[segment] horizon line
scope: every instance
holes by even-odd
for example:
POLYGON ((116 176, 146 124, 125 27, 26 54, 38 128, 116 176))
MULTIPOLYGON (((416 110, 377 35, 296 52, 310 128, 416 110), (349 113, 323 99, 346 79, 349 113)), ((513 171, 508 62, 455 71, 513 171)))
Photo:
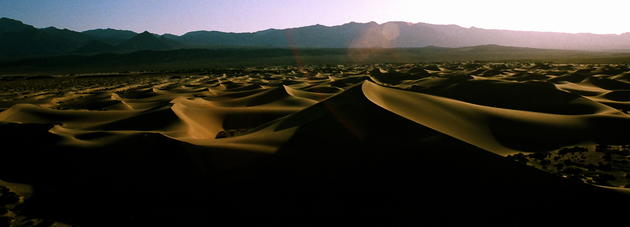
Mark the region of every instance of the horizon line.
POLYGON ((619 36, 623 35, 630 34, 630 31, 619 33, 605 33, 583 32, 567 32, 553 31, 531 30, 523 30, 500 28, 485 28, 474 26, 468 27, 456 24, 445 24, 422 22, 394 21, 389 21, 380 23, 375 21, 362 22, 352 21, 346 23, 333 25, 315 24, 301 26, 297 27, 277 28, 270 28, 254 31, 230 31, 208 30, 200 29, 202 30, 191 30, 181 34, 167 33, 158 34, 147 30, 140 31, 107 27, 108 28, 96 28, 84 30, 75 30, 65 27, 48 26, 46 27, 37 27, 33 25, 24 23, 22 20, 6 17, 0 17, 0 19, 8 19, 18 21, 24 24, 32 26, 38 29, 52 28, 65 29, 77 32, 83 32, 100 29, 105 30, 109 29, 123 31, 130 31, 139 34, 145 32, 160 35, 172 35, 181 36, 193 32, 211 32, 234 33, 255 33, 270 30, 287 30, 313 26, 336 27, 354 23, 361 24, 367 24, 374 23, 381 25, 391 23, 403 23, 415 25, 419 24, 423 24, 443 26, 455 26, 466 29, 500 30, 501 31, 530 32, 549 33, 572 34, 577 35, 581 34, 604 35, 615 35, 619 36))

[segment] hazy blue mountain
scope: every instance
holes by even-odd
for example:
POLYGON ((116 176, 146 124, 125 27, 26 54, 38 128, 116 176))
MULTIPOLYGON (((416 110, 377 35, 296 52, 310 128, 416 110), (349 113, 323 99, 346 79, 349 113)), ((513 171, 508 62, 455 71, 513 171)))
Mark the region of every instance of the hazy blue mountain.
POLYGON ((6 59, 30 57, 72 54, 75 53, 89 53, 124 52, 142 50, 163 50, 176 48, 179 44, 175 41, 148 33, 139 34, 129 31, 109 29, 100 29, 83 32, 79 32, 51 27, 39 29, 16 20, 5 18, 0 18, 0 59, 6 59))
POLYGON ((250 33, 230 33, 215 31, 198 31, 190 32, 176 38, 175 40, 191 45, 199 46, 218 47, 277 47, 281 48, 292 47, 325 48, 347 48, 355 38, 361 34, 361 32, 371 26, 376 25, 376 23, 363 24, 355 23, 350 23, 345 25, 330 27, 318 25, 279 30, 275 29, 271 29, 250 33))
POLYGON ((111 45, 108 43, 98 40, 94 40, 84 45, 73 51, 71 52, 76 53, 86 54, 91 53, 99 53, 114 52, 118 50, 115 46, 111 45))
POLYGON ((273 29, 250 33, 229 33, 214 31, 200 31, 190 32, 178 37, 172 38, 183 43, 199 46, 220 47, 236 46, 241 47, 253 46, 258 47, 290 47, 331 48, 416 47, 434 46, 451 47, 461 47, 493 44, 498 45, 537 48, 579 50, 603 50, 630 49, 630 33, 619 35, 612 34, 607 35, 583 33, 579 34, 565 33, 517 31, 473 28, 466 28, 455 25, 438 25, 423 23, 391 22, 380 24, 372 22, 369 23, 349 23, 337 26, 329 26, 317 25, 279 30, 273 29))
POLYGON ((118 30, 109 28, 107 29, 98 29, 90 30, 82 32, 82 33, 92 37, 106 43, 108 43, 112 45, 116 45, 137 35, 135 32, 126 30, 118 30))
POLYGON ((179 36, 172 34, 167 33, 162 35, 161 36, 161 37, 172 40, 176 40, 179 36))
POLYGON ((0 19, 0 58, 15 58, 33 56, 51 55, 64 54, 74 50, 84 45, 93 39, 80 33, 64 29, 60 29, 52 27, 39 29, 32 26, 23 24, 22 22, 5 18, 0 19))
POLYGON ((121 43, 116 48, 121 51, 128 51, 151 50, 163 50, 174 49, 178 47, 178 43, 177 42, 145 31, 145 32, 139 34, 121 43))
POLYGON ((244 47, 271 48, 409 48, 433 46, 448 47, 461 47, 485 45, 495 45, 551 49, 576 50, 630 50, 630 33, 618 35, 612 34, 606 35, 582 33, 578 34, 566 33, 517 31, 460 27, 456 25, 438 25, 423 23, 391 22, 380 24, 374 22, 364 23, 351 23, 335 26, 316 25, 285 29, 271 29, 248 33, 232 33, 216 31, 193 31, 180 36, 171 34, 157 35, 146 32, 139 34, 129 31, 110 29, 97 29, 80 33, 65 29, 49 28, 39 29, 16 20, 1 18, 0 23, 0 58, 14 58, 79 53, 122 52, 145 50, 165 50, 181 48, 221 48, 244 47))
POLYGON ((52 37, 54 37, 58 39, 63 40, 69 45, 67 46, 74 46, 80 43, 83 44, 91 41, 94 40, 94 39, 79 32, 74 31, 66 29, 61 29, 54 27, 46 27, 48 28, 38 29, 41 31, 52 37))
POLYGON ((35 30, 36 28, 30 25, 23 24, 21 21, 11 19, 2 17, 4 18, 0 18, 0 33, 15 32, 21 32, 27 30, 35 30))

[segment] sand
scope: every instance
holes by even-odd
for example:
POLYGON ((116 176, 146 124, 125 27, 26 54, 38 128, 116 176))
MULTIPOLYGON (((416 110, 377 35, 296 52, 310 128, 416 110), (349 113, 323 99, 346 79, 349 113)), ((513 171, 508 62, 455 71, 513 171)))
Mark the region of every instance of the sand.
POLYGON ((31 186, 26 214, 86 226, 137 225, 206 225, 238 221, 260 224, 294 223, 318 225, 312 218, 356 224, 366 220, 360 217, 375 216, 384 224, 441 225, 481 224, 506 225, 613 223, 622 220, 627 209, 613 207, 630 201, 626 188, 630 186, 629 152, 630 140, 630 81, 626 65, 560 65, 517 63, 450 63, 442 64, 317 66, 303 68, 277 67, 233 69, 191 74, 69 75, 33 78, 2 78, 0 85, 0 137, 3 143, 0 180, 31 186), (256 217, 256 221, 232 217, 256 217))

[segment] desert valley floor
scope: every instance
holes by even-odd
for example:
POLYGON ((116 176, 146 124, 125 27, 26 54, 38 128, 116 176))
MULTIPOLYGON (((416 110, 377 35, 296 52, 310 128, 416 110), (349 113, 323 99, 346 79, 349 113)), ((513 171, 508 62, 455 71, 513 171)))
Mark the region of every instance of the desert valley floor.
POLYGON ((0 77, 0 136, 3 146, 0 152, 1 222, 51 225, 65 223, 89 226, 152 225, 204 225, 245 222, 256 225, 282 223, 326 225, 327 221, 339 223, 394 223, 398 225, 454 225, 487 224, 501 226, 531 226, 544 222, 548 224, 612 223, 627 220, 630 193, 630 66, 612 65, 520 63, 445 63, 441 64, 397 64, 238 68, 191 73, 138 73, 0 77))

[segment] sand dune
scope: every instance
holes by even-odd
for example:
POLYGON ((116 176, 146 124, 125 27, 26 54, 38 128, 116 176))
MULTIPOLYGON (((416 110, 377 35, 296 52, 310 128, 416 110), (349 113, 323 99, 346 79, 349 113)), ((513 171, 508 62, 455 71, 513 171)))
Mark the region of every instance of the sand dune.
POLYGON ((476 203, 494 204, 498 222, 517 220, 530 225, 546 218, 561 222, 559 217, 544 215, 525 220, 522 212, 531 209, 564 214, 598 214, 624 212, 606 207, 615 200, 628 201, 630 197, 618 191, 630 184, 630 171, 620 163, 630 163, 624 152, 630 152, 629 83, 625 65, 556 65, 519 63, 499 64, 450 64, 341 66, 324 70, 314 67, 303 69, 285 68, 249 69, 206 75, 121 75, 109 77, 79 76, 4 81, 0 91, 0 135, 4 142, 3 159, 14 161, 0 168, 0 180, 33 185, 37 212, 87 225, 105 225, 140 222, 160 223, 150 218, 169 213, 166 222, 203 225, 231 215, 260 216, 338 216, 375 215, 411 217, 418 202, 436 208, 422 217, 429 222, 456 217, 468 217, 472 223, 487 223, 496 219, 470 214, 476 203), (611 165, 608 169, 587 167, 602 160, 611 165), (573 158, 575 148, 589 157, 576 162, 573 158), (118 209, 123 215, 114 217, 101 213, 108 209, 118 209), (176 211, 155 207, 160 203, 180 209, 176 211), (95 209, 100 212, 87 212, 83 207, 95 209), (122 203, 130 203, 126 208, 117 207, 122 203))
POLYGON ((413 121, 500 155, 508 155, 520 151, 544 151, 584 142, 612 143, 617 144, 627 142, 628 136, 619 136, 630 124, 630 117, 612 108, 595 103, 599 108, 595 114, 581 114, 577 116, 553 114, 492 107, 472 104, 455 100, 412 92, 385 88, 370 82, 364 82, 363 87, 364 91, 369 99, 380 106, 413 121), (602 122, 596 125, 589 122, 602 122))

